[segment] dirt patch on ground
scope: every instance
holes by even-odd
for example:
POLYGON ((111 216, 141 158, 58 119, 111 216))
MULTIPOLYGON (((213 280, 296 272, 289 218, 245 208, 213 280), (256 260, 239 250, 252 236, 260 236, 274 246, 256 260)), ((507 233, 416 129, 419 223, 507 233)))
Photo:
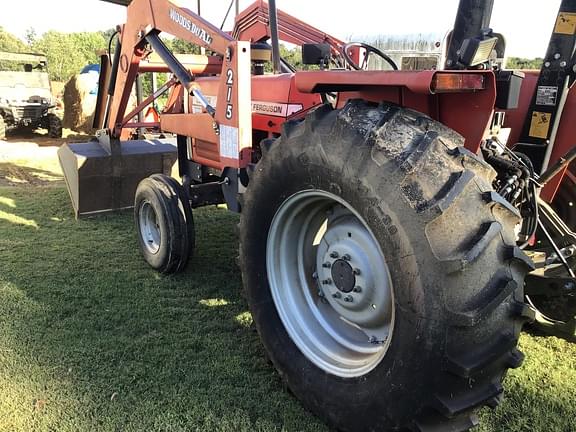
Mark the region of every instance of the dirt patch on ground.
MULTIPOLYGON (((63 134, 62 138, 50 138, 48 135, 46 130, 40 129, 35 131, 20 131, 8 132, 8 134, 4 141, 12 145, 17 145, 20 143, 33 143, 40 147, 59 147, 64 143, 89 141, 92 136, 84 133, 74 131, 70 129, 63 129, 63 134)), ((2 154, 0 150, 0 155, 2 154)))
POLYGON ((16 132, 9 134, 6 140, 0 140, 0 186, 17 186, 60 185, 64 182, 57 155, 57 150, 63 143, 74 142, 87 142, 91 137, 87 135, 80 134, 68 129, 64 129, 63 138, 56 139, 48 137, 44 132, 16 132))
POLYGON ((8 163, 0 163, 0 171, 2 174, 0 181, 0 186, 11 185, 20 185, 24 184, 31 185, 37 185, 47 182, 48 177, 54 177, 56 176, 46 175, 49 173, 44 173, 44 181, 39 175, 40 171, 31 169, 27 167, 22 167, 8 163))

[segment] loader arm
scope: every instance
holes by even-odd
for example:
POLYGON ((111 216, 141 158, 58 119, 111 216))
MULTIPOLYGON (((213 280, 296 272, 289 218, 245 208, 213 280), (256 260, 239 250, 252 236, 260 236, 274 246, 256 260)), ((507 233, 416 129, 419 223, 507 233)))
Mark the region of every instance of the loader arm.
POLYGON ((163 114, 159 120, 164 131, 185 135, 187 129, 182 118, 176 116, 186 115, 186 123, 194 125, 204 140, 220 144, 223 154, 223 161, 233 168, 247 163, 243 156, 251 149, 250 74, 250 43, 236 40, 188 9, 179 7, 167 0, 135 0, 127 7, 127 21, 121 31, 121 52, 119 57, 114 91, 108 115, 108 127, 112 138, 119 138, 126 123, 125 115, 132 88, 139 70, 140 62, 148 53, 146 48, 148 43, 161 49, 157 53, 165 56, 164 60, 188 93, 199 92, 199 88, 194 82, 194 76, 188 72, 170 52, 166 50, 158 36, 162 32, 192 43, 223 56, 222 69, 220 75, 219 100, 225 102, 218 105, 213 112, 208 106, 208 112, 193 114, 163 114))

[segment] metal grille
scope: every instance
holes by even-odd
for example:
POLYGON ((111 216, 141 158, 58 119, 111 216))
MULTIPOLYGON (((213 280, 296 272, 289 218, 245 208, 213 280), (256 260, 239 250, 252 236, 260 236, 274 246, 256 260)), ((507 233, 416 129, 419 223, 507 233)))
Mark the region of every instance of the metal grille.
POLYGON ((36 119, 42 116, 43 107, 39 106, 20 106, 13 108, 14 116, 17 119, 28 118, 32 119, 36 119))

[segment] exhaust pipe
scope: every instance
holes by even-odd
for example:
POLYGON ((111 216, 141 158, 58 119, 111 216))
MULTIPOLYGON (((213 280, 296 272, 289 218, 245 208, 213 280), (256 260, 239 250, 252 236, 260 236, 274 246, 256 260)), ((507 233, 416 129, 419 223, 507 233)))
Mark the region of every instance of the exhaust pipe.
POLYGON ((270 29, 272 50, 273 70, 274 74, 278 74, 282 72, 279 44, 278 28, 277 19, 277 13, 276 0, 269 0, 268 4, 269 6, 269 15, 270 29))

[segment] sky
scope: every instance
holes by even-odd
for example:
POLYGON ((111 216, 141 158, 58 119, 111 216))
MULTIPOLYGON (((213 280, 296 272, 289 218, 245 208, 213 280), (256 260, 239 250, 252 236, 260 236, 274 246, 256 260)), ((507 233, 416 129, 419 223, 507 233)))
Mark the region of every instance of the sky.
MULTIPOLYGON (((418 34, 444 34, 453 26, 458 0, 353 0, 277 0, 278 8, 338 38, 346 40, 360 40, 362 36, 418 34)), ((2 7, 0 26, 23 39, 27 28, 33 27, 39 35, 50 29, 67 32, 105 30, 123 22, 126 14, 124 7, 93 0, 12 0, 2 7)), ((507 55, 520 57, 543 57, 555 22, 560 0, 495 0, 491 26, 496 32, 503 33, 507 40, 507 55)), ((202 15, 215 25, 220 26, 230 0, 202 0, 202 15)), ((196 11, 196 0, 178 0, 181 5, 196 11)), ((254 0, 240 0, 240 9, 249 5, 254 0)), ((230 19, 225 28, 232 28, 230 19)))

